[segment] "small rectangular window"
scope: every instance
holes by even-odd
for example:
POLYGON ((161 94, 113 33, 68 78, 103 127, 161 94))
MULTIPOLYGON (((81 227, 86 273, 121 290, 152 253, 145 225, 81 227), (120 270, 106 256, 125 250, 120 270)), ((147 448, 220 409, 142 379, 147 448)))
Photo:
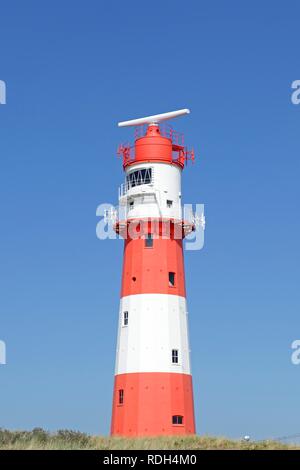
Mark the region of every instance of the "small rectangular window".
POLYGON ((153 246, 153 238, 152 234, 147 234, 146 238, 145 239, 145 247, 150 248, 154 247, 153 246))
POLYGON ((168 208, 171 208, 173 203, 173 201, 171 200, 166 200, 166 204, 168 208))
POLYGON ((123 314, 123 326, 127 326, 128 324, 128 320, 129 316, 128 311, 124 311, 123 314))
POLYGON ((178 350, 176 349, 172 349, 172 363, 177 364, 178 364, 179 360, 178 362, 178 350))
POLYGON ((119 389, 119 404, 123 404, 124 402, 124 391, 123 389, 119 389))
POLYGON ((175 285, 175 272, 169 272, 169 285, 170 287, 174 287, 175 285))
POLYGON ((183 425, 183 416, 179 415, 173 415, 172 418, 172 424, 175 425, 183 425))
POLYGON ((131 210, 134 206, 134 201, 130 201, 129 203, 129 207, 131 210))

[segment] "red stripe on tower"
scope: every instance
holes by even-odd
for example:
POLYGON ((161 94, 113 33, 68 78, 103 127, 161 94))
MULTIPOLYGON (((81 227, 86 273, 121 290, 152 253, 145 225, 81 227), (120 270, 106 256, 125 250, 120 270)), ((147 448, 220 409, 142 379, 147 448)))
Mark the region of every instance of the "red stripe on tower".
POLYGON ((148 123, 146 135, 136 135, 134 156, 130 154, 130 148, 122 146, 119 151, 123 154, 123 165, 126 176, 125 183, 120 187, 119 203, 125 210, 124 219, 117 221, 115 228, 125 239, 122 283, 120 305, 111 431, 112 435, 129 436, 187 434, 195 433, 192 377, 190 367, 190 357, 182 239, 194 227, 182 219, 181 192, 181 175, 186 159, 194 154, 186 151, 178 135, 172 131, 163 135, 158 124, 161 120, 185 113, 189 110, 178 111, 125 123, 124 125, 148 123))

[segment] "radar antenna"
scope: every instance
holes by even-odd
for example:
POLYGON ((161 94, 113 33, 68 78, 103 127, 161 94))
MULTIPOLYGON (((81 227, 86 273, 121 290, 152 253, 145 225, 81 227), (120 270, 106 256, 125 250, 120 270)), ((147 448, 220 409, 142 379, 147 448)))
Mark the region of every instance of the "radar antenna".
POLYGON ((177 117, 191 113, 189 109, 180 109, 182 110, 173 111, 165 113, 149 116, 141 118, 124 121, 118 123, 118 127, 136 126, 146 124, 153 125, 157 125, 159 122, 177 117))

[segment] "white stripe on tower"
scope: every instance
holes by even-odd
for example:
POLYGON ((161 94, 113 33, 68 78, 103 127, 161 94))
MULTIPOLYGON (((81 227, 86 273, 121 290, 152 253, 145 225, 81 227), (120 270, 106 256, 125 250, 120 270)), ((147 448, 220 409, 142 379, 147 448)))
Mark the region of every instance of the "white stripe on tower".
POLYGON ((140 294, 138 295, 130 295, 122 298, 120 304, 119 326, 115 374, 142 372, 161 372, 190 374, 190 356, 188 333, 186 299, 182 296, 163 294, 140 294), (172 350, 178 351, 178 362, 172 362, 172 350), (128 312, 127 321, 124 322, 124 312, 128 312))

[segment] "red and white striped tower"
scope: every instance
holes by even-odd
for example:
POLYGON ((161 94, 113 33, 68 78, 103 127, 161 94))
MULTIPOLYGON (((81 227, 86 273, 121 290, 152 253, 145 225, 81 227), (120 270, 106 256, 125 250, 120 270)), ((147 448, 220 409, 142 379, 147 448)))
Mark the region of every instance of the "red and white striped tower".
POLYGON ((195 434, 193 394, 188 331, 188 324, 182 239, 186 233, 194 229, 193 224, 182 219, 181 192, 181 174, 187 159, 193 157, 193 152, 188 152, 178 134, 171 130, 166 133, 159 126, 160 121, 188 113, 189 109, 120 123, 119 126, 148 124, 146 134, 136 136, 133 156, 129 146, 120 147, 126 179, 120 189, 119 203, 125 210, 125 218, 117 221, 115 228, 124 238, 124 257, 119 320, 111 431, 111 435, 130 436, 188 434, 195 434))

